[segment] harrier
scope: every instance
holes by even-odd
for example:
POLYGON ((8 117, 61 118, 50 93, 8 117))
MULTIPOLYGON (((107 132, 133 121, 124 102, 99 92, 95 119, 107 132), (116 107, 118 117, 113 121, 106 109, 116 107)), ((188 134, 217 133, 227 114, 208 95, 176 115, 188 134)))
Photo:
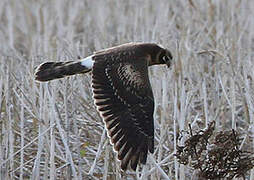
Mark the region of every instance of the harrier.
POLYGON ((110 141, 117 153, 118 158, 121 162, 121 169, 126 170, 130 164, 131 169, 136 170, 138 163, 146 164, 148 151, 154 153, 154 125, 153 121, 154 105, 154 99, 148 75, 148 66, 165 64, 169 67, 172 60, 172 56, 170 52, 160 46, 153 43, 129 43, 96 52, 92 55, 78 61, 58 62, 47 62, 40 65, 36 70, 35 75, 35 79, 42 82, 77 74, 82 74, 92 71, 92 91, 95 104, 105 124, 110 141))

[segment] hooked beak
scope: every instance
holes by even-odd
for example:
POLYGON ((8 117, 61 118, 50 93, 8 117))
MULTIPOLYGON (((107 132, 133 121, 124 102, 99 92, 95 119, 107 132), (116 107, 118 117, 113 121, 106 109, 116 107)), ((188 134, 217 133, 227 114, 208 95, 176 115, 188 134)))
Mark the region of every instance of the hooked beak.
POLYGON ((169 69, 171 66, 171 61, 167 61, 166 64, 169 69))
POLYGON ((171 59, 165 62, 165 63, 169 69, 171 67, 173 62, 173 58, 171 58, 171 59))

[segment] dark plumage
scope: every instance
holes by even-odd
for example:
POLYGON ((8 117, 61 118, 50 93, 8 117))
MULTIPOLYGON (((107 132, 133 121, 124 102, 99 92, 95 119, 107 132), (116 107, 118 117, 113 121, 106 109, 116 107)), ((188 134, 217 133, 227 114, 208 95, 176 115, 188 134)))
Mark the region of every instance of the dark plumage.
POLYGON ((166 64, 169 66, 172 59, 171 53, 167 50, 155 44, 149 43, 129 43, 123 45, 103 50, 95 53, 82 61, 76 62, 56 63, 50 62, 40 65, 35 74, 36 80, 45 81, 79 73, 84 73, 92 70, 92 85, 93 95, 97 109, 100 113, 105 123, 110 140, 114 147, 114 150, 118 153, 118 158, 121 162, 121 169, 126 170, 128 165, 135 171, 138 163, 146 164, 148 151, 154 153, 154 126, 153 121, 154 103, 154 99, 148 75, 148 66, 159 64, 166 64))
POLYGON ((69 61, 67 62, 47 62, 42 64, 37 68, 36 73, 36 80, 41 81, 47 81, 55 79, 62 78, 66 76, 70 76, 71 75, 85 73, 90 71, 90 69, 85 68, 79 63, 73 61, 69 61))

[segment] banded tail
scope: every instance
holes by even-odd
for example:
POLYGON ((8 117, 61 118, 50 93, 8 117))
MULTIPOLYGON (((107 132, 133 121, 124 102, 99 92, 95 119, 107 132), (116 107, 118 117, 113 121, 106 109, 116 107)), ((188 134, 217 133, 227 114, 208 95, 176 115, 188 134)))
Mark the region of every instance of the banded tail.
POLYGON ((65 76, 69 76, 77 74, 81 74, 89 72, 92 69, 94 61, 93 62, 92 56, 88 56, 90 57, 85 58, 80 61, 56 62, 47 62, 40 65, 36 68, 35 73, 35 78, 37 81, 41 81, 43 82, 52 80, 65 77, 65 76))

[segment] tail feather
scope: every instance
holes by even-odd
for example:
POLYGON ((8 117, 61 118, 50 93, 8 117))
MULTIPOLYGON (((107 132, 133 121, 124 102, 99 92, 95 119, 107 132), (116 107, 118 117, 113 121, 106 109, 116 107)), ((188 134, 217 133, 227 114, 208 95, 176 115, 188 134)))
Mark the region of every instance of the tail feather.
POLYGON ((89 72, 91 69, 81 64, 82 61, 75 62, 73 61, 70 61, 66 62, 47 62, 40 65, 39 65, 35 71, 35 78, 37 81, 41 81, 43 82, 65 77, 66 76, 85 73, 89 72))

